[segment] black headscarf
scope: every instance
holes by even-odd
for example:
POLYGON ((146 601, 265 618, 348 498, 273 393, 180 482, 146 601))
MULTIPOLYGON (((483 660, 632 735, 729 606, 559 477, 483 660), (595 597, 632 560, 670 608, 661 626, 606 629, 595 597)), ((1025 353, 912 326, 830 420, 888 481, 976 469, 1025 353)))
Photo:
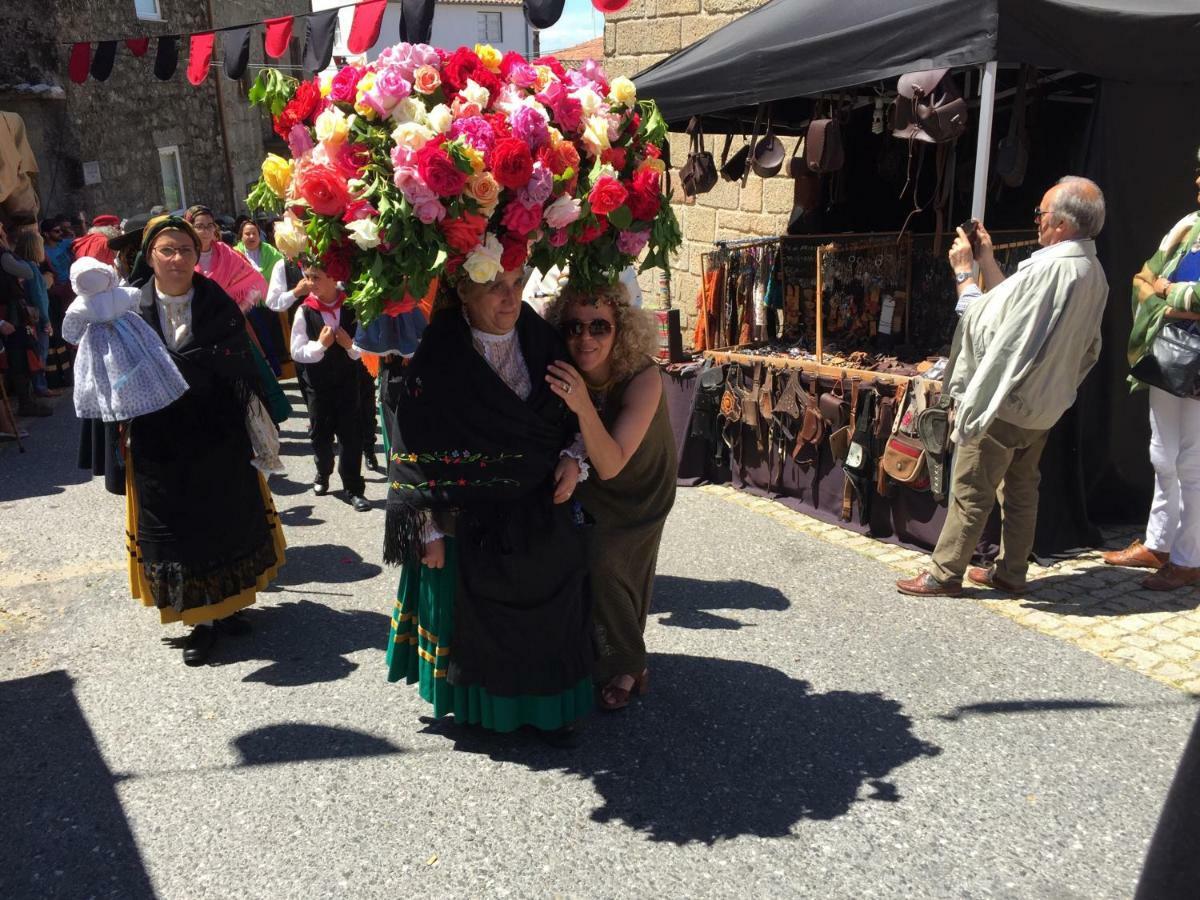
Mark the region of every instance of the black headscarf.
POLYGON ((551 362, 568 358, 560 336, 528 306, 523 304, 516 326, 517 338, 531 377, 532 392, 523 402, 499 377, 473 345, 471 331, 459 307, 436 311, 410 364, 390 384, 385 410, 391 441, 384 560, 392 564, 416 561, 421 555, 422 510, 449 506, 476 517, 501 521, 510 507, 535 502, 534 494, 544 487, 547 503, 559 453, 576 428, 575 418, 549 389, 542 376, 551 362))
POLYGON ((193 240, 198 254, 201 246, 200 238, 190 223, 181 217, 170 215, 165 215, 150 220, 142 230, 141 248, 133 263, 129 280, 134 287, 142 287, 153 278, 153 272, 148 259, 150 250, 156 237, 165 230, 177 230, 185 233, 193 240))

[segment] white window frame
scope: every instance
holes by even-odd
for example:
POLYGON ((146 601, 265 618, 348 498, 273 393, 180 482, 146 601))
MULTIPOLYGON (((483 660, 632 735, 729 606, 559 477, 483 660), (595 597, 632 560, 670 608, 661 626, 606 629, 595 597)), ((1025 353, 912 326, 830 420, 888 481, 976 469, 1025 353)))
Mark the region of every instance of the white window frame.
POLYGON ((160 0, 133 0, 135 8, 136 17, 140 20, 157 21, 163 21, 163 17, 161 11, 160 0), (150 4, 153 8, 152 12, 142 10, 145 4, 150 4))
MULTIPOLYGON (((175 173, 179 191, 179 208, 187 209, 186 191, 183 178, 180 153, 177 144, 158 148, 160 160, 160 180, 162 176, 162 163, 165 158, 173 157, 175 173)), ((167 200, 167 185, 163 180, 163 190, 164 204, 167 200)))
POLYGON ((503 43, 503 12, 481 11, 477 13, 477 33, 479 42, 497 45, 503 43), (493 16, 497 33, 495 37, 490 36, 490 25, 493 16))

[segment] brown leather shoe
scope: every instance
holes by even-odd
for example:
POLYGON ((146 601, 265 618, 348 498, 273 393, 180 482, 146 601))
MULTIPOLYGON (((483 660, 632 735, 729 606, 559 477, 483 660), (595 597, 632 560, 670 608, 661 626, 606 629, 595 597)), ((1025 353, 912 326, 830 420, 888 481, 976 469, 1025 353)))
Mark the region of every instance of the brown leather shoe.
POLYGON ((966 574, 967 579, 974 584, 985 588, 996 589, 1012 594, 1018 594, 1027 590, 1028 583, 1013 584, 995 576, 995 567, 970 567, 966 574))
POLYGON ((962 591, 961 581, 950 581, 942 582, 928 572, 923 572, 913 578, 896 581, 896 588, 903 594, 915 596, 942 596, 953 597, 961 595, 962 591))
POLYGON ((1157 570, 1168 563, 1170 554, 1149 549, 1138 540, 1134 540, 1129 546, 1121 550, 1107 551, 1102 554, 1102 558, 1105 564, 1116 566, 1149 568, 1157 570))
POLYGON ((1200 583, 1200 567, 1182 567, 1169 562, 1157 572, 1142 579, 1141 584, 1144 588, 1157 591, 1170 591, 1200 583))

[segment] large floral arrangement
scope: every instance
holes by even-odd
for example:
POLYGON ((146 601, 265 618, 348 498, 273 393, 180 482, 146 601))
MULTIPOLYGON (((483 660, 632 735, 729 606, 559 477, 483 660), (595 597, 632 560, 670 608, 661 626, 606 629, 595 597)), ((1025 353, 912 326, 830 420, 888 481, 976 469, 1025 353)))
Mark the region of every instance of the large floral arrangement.
POLYGON ((568 73, 553 57, 533 61, 483 45, 449 51, 403 42, 384 51, 374 63, 351 63, 332 76, 301 83, 274 70, 262 71, 249 96, 270 110, 275 130, 289 145, 290 159, 270 154, 248 202, 252 208, 284 214, 274 231, 278 248, 290 257, 306 254, 321 260, 325 271, 347 284, 349 300, 367 323, 406 296, 424 295, 432 278, 442 274, 484 282, 528 262, 542 270, 569 263, 574 284, 607 284, 643 254, 642 269, 668 266, 668 255, 681 241, 678 225, 664 192, 666 126, 653 101, 639 100, 629 78, 610 79, 594 61, 568 73))

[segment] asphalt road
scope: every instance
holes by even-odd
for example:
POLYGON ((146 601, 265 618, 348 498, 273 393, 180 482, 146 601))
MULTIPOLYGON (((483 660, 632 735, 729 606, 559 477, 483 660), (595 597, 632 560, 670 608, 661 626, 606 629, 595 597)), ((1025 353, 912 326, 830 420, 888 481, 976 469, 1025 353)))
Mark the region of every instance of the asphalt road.
MULTIPOLYGON (((581 749, 555 751, 527 735, 491 736, 429 721, 414 688, 385 682, 383 656, 397 572, 380 567, 381 509, 358 515, 339 493, 317 499, 307 489, 312 470, 299 417, 285 427, 288 477, 271 479, 291 547, 280 581, 248 613, 253 635, 222 639, 209 666, 188 670, 180 660, 181 626, 166 627, 128 596, 123 553, 124 502, 74 467, 77 425, 64 402, 53 419, 33 422, 28 454, 0 448, 0 891, 2 897, 238 898, 423 896, 1088 898, 1129 898, 1170 778, 1197 711, 1190 697, 962 601, 915 601, 892 591, 893 570, 853 553, 784 529, 765 517, 697 490, 681 490, 662 548, 655 609, 648 630, 653 678, 650 696, 624 713, 592 716, 581 749)), ((382 507, 382 478, 372 476, 367 497, 382 507)))

